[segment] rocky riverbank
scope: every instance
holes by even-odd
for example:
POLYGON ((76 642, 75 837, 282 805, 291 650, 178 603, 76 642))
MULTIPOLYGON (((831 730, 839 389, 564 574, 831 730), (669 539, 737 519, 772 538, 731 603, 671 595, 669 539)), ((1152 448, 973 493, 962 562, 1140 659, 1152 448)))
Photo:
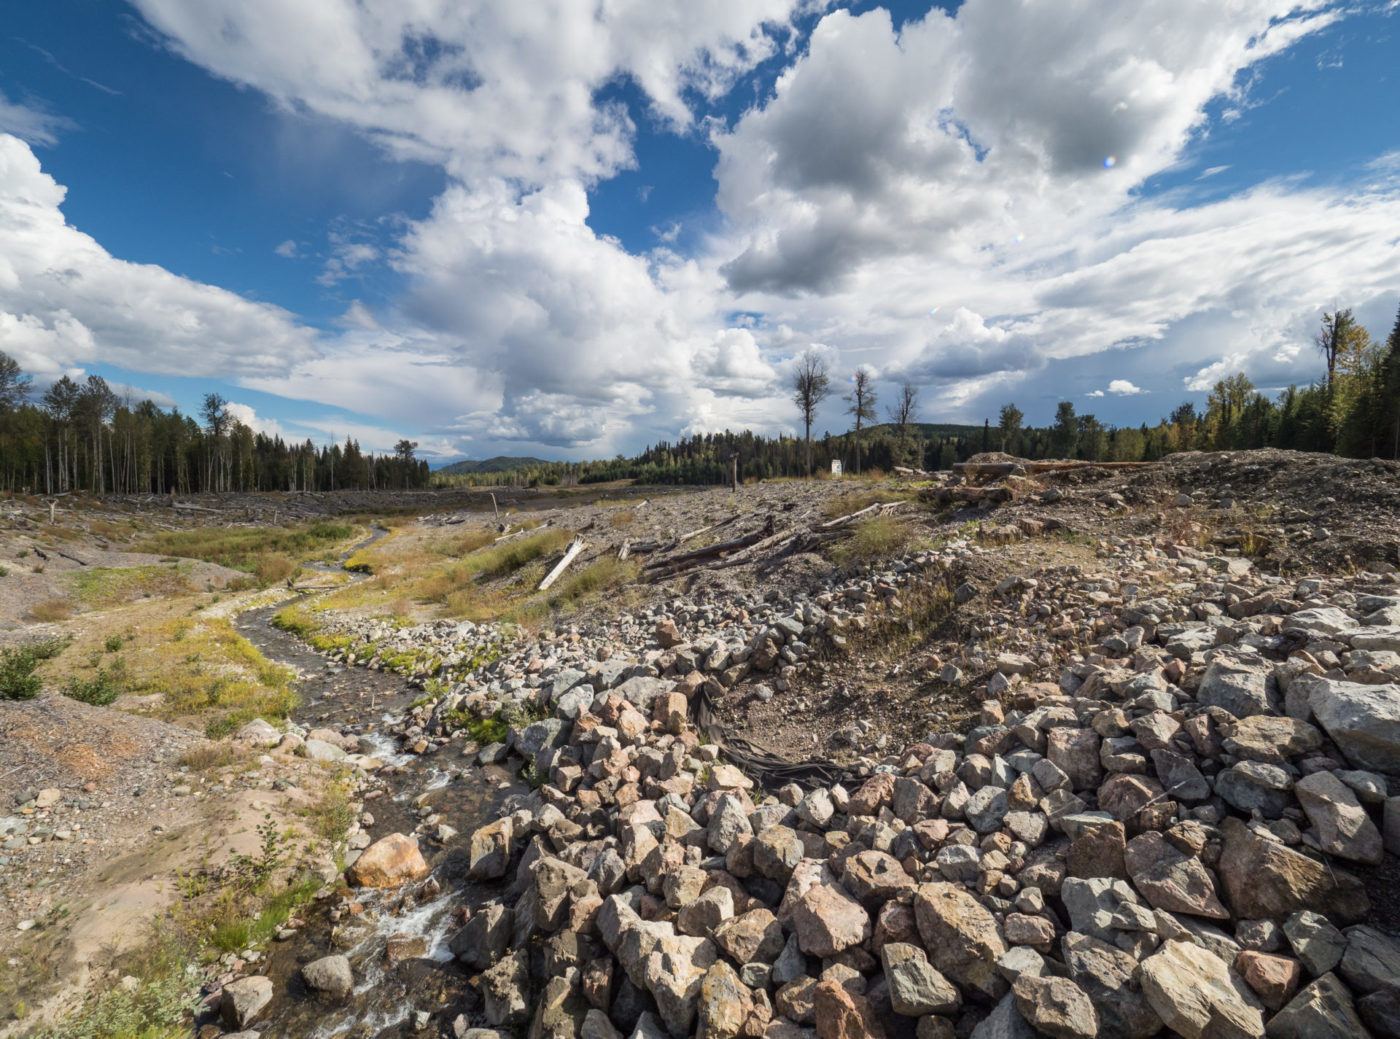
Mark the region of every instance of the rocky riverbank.
MULTIPOLYGON (((517 643, 486 627, 434 624, 383 632, 346 620, 339 657, 384 662, 384 650, 474 663, 406 717, 396 736, 404 753, 464 757, 473 765, 521 758, 537 790, 505 800, 498 820, 455 839, 470 881, 499 886, 447 942, 471 988, 447 1002, 413 1002, 401 1028, 457 1036, 528 1027, 532 1036, 1076 1036, 1385 1036, 1400 1034, 1400 955, 1392 890, 1400 814, 1389 776, 1400 773, 1400 582, 1393 569, 1297 579, 1258 572, 1242 555, 1216 555, 1162 534, 1104 539, 1091 565, 1052 563, 989 582, 987 561, 1002 550, 958 539, 861 574, 789 594, 701 591, 517 643), (903 616, 928 622, 930 601, 964 621, 942 652, 914 663, 935 687, 974 705, 970 726, 897 739, 856 717, 841 720, 817 749, 829 753, 842 730, 842 783, 772 786, 734 766, 694 720, 696 704, 730 704, 795 705, 812 698, 872 632, 903 616)), ((411 834, 365 852, 406 868, 384 878, 412 899, 420 896, 415 843, 440 840, 453 819, 427 815, 411 834)), ((303 978, 332 1002, 345 976, 338 961, 303 978)), ((257 1028, 257 1015, 229 994, 226 1024, 257 1028)), ((360 895, 348 888, 335 911, 351 913, 360 895)), ((368 968, 351 957, 342 965, 356 983, 368 968)))

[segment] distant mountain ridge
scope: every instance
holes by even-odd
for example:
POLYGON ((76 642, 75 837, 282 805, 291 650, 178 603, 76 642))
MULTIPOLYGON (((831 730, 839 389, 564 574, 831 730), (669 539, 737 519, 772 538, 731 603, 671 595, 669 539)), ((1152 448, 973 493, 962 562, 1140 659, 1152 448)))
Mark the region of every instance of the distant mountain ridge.
POLYGON ((532 457, 519 457, 498 456, 483 460, 464 460, 452 463, 433 471, 446 475, 459 475, 483 473, 496 473, 550 464, 544 460, 532 457))

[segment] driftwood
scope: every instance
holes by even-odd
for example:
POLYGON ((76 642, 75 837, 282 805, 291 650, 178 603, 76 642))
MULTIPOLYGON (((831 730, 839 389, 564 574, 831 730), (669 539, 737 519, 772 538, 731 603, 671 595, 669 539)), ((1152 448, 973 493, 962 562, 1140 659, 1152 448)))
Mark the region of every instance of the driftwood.
POLYGON ((887 503, 877 503, 850 514, 835 518, 819 525, 817 530, 829 530, 846 525, 860 517, 876 513, 882 514, 897 509, 904 502, 896 501, 887 503))
POLYGON ((631 545, 629 538, 624 540, 619 550, 618 557, 620 561, 627 559, 630 553, 631 545))
POLYGON ((678 537, 673 544, 677 546, 703 533, 725 527, 736 522, 741 518, 741 514, 736 514, 727 519, 701 527, 683 534, 678 537))
POLYGON ((779 546, 787 540, 791 540, 792 536, 789 531, 782 531, 760 541, 746 548, 740 549, 730 556, 704 566, 708 570, 721 570, 753 563, 762 552, 775 546, 779 546))
POLYGON ((951 503, 980 503, 1000 504, 1011 500, 1013 496, 1011 490, 1005 487, 980 487, 959 486, 931 488, 921 491, 919 496, 921 500, 937 505, 943 505, 951 503))
POLYGON ((586 545, 582 537, 576 535, 565 555, 543 580, 538 587, 537 591, 543 591, 549 588, 555 581, 584 549, 586 545))
POLYGON ((895 474, 901 477, 927 477, 932 475, 931 473, 922 469, 899 466, 894 466, 893 470, 895 474))
POLYGON ((756 531, 738 538, 716 544, 678 556, 673 556, 647 564, 646 569, 655 572, 663 571, 668 574, 672 574, 695 567, 705 562, 754 545, 773 535, 773 517, 769 516, 763 527, 756 531))

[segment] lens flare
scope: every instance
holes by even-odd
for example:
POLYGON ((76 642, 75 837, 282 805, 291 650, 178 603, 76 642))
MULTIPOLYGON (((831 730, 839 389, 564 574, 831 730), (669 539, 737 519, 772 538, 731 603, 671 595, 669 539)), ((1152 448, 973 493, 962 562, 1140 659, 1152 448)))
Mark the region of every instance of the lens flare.
POLYGON ((1116 156, 1110 155, 1103 159, 1103 163, 1102 164, 1105 169, 1111 169, 1115 167, 1117 162, 1116 156))
POLYGON ((939 311, 939 306, 935 306, 930 309, 928 313, 930 317, 935 316, 939 311))

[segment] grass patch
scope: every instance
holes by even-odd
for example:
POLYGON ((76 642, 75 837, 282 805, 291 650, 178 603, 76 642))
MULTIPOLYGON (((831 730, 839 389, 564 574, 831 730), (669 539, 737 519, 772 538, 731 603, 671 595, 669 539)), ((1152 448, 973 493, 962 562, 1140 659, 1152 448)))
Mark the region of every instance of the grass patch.
POLYGON ((72 603, 65 599, 49 599, 34 604, 30 610, 30 614, 33 619, 40 622, 57 622, 71 619, 74 613, 74 609, 72 603))
POLYGON ((82 604, 96 608, 107 608, 140 598, 171 597, 187 594, 193 590, 188 582, 188 568, 177 566, 152 565, 122 568, 98 568, 71 572, 65 576, 74 595, 82 604))
POLYGON ((879 487, 853 491, 832 498, 823 505, 821 512, 825 518, 834 519, 854 513, 878 503, 912 500, 914 495, 907 490, 879 487))
POLYGON ((257 716, 275 723, 289 714, 300 703, 292 687, 293 670, 271 662, 235 630, 227 618, 175 617, 140 627, 121 655, 104 668, 98 667, 105 638, 96 635, 81 648, 87 649, 87 670, 75 659, 71 667, 56 666, 45 672, 52 683, 66 693, 92 703, 110 703, 106 697, 113 691, 160 699, 146 710, 163 719, 198 723, 212 739, 227 735, 257 716))
POLYGON ((435 542, 431 547, 433 552, 454 558, 464 557, 492 545, 498 535, 495 529, 467 531, 443 541, 435 542))
POLYGON ((287 582, 298 574, 300 569, 288 555, 281 553, 272 553, 258 558, 255 562, 253 572, 259 584, 264 587, 277 583, 287 582))
POLYGON ((338 782, 330 782, 326 787, 317 803, 308 810, 308 820, 313 833, 335 846, 343 841, 356 818, 354 809, 343 785, 338 782))
POLYGON ((207 527, 161 533, 146 540, 141 550, 157 554, 199 559, 249 573, 256 573, 259 562, 274 556, 285 556, 295 559, 310 558, 357 535, 357 528, 351 524, 321 521, 316 523, 278 527, 237 528, 207 527))
POLYGON ((189 750, 177 759, 177 764, 198 772, 206 772, 239 764, 243 761, 245 756, 241 749, 229 742, 212 742, 189 750))
POLYGON ((912 538, 913 531, 907 522, 890 515, 874 515, 855 522, 852 535, 833 546, 830 555, 834 562, 843 567, 890 556, 902 550, 912 538))
POLYGON ((488 579, 500 578, 515 573, 531 563, 568 545, 574 536, 565 530, 550 529, 526 537, 503 543, 492 548, 475 553, 463 561, 466 567, 488 579))
POLYGON ((172 937, 167 930, 159 932, 148 948, 124 965, 124 973, 140 979, 135 988, 112 987, 85 1004, 61 1022, 33 1033, 32 1039, 183 1039, 191 1033, 193 1016, 199 1004, 199 975, 185 971, 194 958, 188 943, 172 937))
POLYGON ((852 656, 894 662, 905 661, 931 639, 948 635, 943 629, 950 620, 955 618, 956 605, 953 593, 955 582, 951 574, 942 572, 928 574, 906 585, 900 592, 903 607, 897 611, 881 609, 870 612, 864 631, 849 628, 844 632, 852 656))

